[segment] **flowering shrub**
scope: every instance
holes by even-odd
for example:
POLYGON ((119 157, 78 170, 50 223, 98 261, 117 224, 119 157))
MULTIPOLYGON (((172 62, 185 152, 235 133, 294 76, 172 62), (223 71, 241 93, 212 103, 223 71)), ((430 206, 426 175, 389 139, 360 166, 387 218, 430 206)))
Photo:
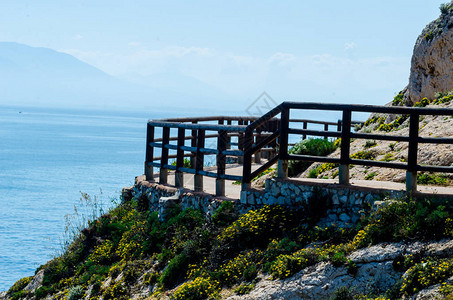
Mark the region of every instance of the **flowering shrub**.
POLYGON ((318 258, 313 250, 306 249, 302 249, 290 255, 286 255, 286 254, 278 256, 276 260, 272 264, 270 268, 269 272, 274 279, 282 279, 287 278, 293 275, 301 270, 307 266, 315 264, 318 260, 318 258))
POLYGON ((260 250, 253 250, 255 251, 250 251, 245 254, 241 254, 236 257, 228 262, 224 264, 214 273, 214 277, 218 278, 220 282, 229 286, 233 284, 242 280, 249 281, 255 278, 257 274, 257 267, 256 263, 263 257, 263 252, 260 250))
POLYGON ((213 281, 212 279, 204 277, 198 277, 191 281, 187 282, 181 285, 173 294, 173 298, 176 300, 200 300, 208 298, 213 299, 217 298, 219 289, 219 282, 213 281))
POLYGON ((450 277, 453 270, 453 260, 449 259, 439 260, 440 261, 433 260, 419 263, 410 268, 407 272, 404 278, 403 283, 401 287, 401 292, 407 295, 411 295, 417 292, 422 289, 441 282, 450 277))
POLYGON ((110 264, 112 261, 112 256, 115 252, 114 251, 114 245, 112 241, 108 240, 107 240, 95 248, 93 252, 90 256, 89 258, 94 264, 101 265, 110 264))
POLYGON ((253 210, 241 215, 238 219, 220 233, 217 238, 221 244, 227 244, 225 243, 235 244, 239 247, 250 247, 256 245, 266 246, 269 240, 275 236, 291 228, 291 225, 293 213, 280 206, 275 206, 265 205, 264 207, 258 210, 253 210))
POLYGON ((332 163, 324 163, 311 170, 308 176, 310 178, 316 178, 318 175, 330 170, 334 169, 334 168, 338 167, 338 164, 332 163))

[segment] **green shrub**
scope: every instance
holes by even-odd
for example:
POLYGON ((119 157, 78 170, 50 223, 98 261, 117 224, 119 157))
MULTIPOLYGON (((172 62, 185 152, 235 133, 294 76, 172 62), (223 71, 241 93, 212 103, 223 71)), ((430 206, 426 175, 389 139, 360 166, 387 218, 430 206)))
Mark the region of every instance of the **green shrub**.
POLYGON ((236 212, 235 211, 233 202, 227 201, 223 201, 220 206, 215 212, 212 216, 211 219, 214 225, 221 227, 229 226, 232 222, 236 220, 238 216, 236 212))
POLYGON ((274 206, 266 205, 262 208, 257 210, 252 210, 242 215, 235 221, 221 232, 217 237, 219 243, 218 248, 229 248, 228 252, 234 254, 234 250, 248 249, 255 247, 263 248, 267 246, 268 242, 293 227, 295 223, 299 222, 296 211, 286 210, 281 206, 274 206))
POLYGON ((409 269, 406 274, 403 281, 401 288, 401 292, 407 295, 411 295, 425 288, 441 282, 450 277, 453 270, 453 261, 450 259, 445 259, 441 260, 431 260, 417 264, 409 269))
POLYGON ((446 221, 452 210, 451 206, 439 205, 425 199, 409 199, 394 201, 387 203, 371 216, 370 222, 364 230, 363 238, 373 244, 384 242, 408 240, 412 240, 437 239, 446 236, 446 221))
POLYGON ((123 300, 130 299, 126 296, 127 294, 127 289, 126 289, 121 281, 120 281, 111 285, 104 291, 102 295, 105 300, 123 300))
POLYGON ((417 182, 422 185, 437 185, 444 186, 448 184, 447 178, 444 175, 440 174, 420 173, 417 177, 417 182))
POLYGON ((30 282, 33 278, 33 276, 29 276, 31 277, 25 277, 20 279, 13 284, 7 292, 8 295, 12 295, 12 294, 20 291, 24 289, 30 282))
POLYGON ((397 93, 399 94, 395 96, 392 102, 392 106, 401 106, 399 105, 403 104, 403 99, 404 95, 401 90, 401 92, 397 93))
MULTIPOLYGON (((337 148, 334 146, 334 142, 324 139, 308 139, 300 142, 295 145, 289 150, 289 154, 309 155, 318 156, 326 156, 333 152, 337 148)), ((295 176, 300 173, 306 170, 311 164, 311 162, 297 161, 290 160, 288 163, 288 176, 295 176)))
POLYGON ((381 161, 385 161, 387 162, 395 160, 393 153, 387 153, 383 156, 385 157, 379 160, 381 161))
MULTIPOLYGON (((183 163, 183 167, 186 168, 191 168, 191 163, 190 159, 186 158, 184 158, 183 163)), ((177 163, 175 159, 171 164, 172 166, 176 166, 177 163)))
POLYGON ((75 287, 71 287, 66 298, 68 300, 75 300, 82 299, 82 298, 84 294, 83 288, 80 286, 73 286, 75 287))
POLYGON ((357 264, 352 261, 353 260, 348 259, 347 262, 347 270, 348 274, 355 276, 357 274, 358 270, 358 268, 357 264))
POLYGON ((41 299, 45 297, 49 294, 50 290, 50 288, 46 286, 42 286, 35 290, 35 295, 36 299, 41 299))
POLYGON ((338 167, 338 164, 332 163, 324 163, 322 164, 317 166, 316 168, 310 169, 308 176, 308 178, 317 178, 318 176, 318 175, 338 167))
POLYGON ((32 293, 24 290, 20 290, 20 291, 15 292, 11 294, 9 299, 11 300, 15 300, 24 299, 32 296, 34 294, 32 293))
POLYGON ((451 8, 449 3, 447 2, 448 3, 444 3, 440 4, 439 8, 441 12, 442 15, 448 14, 449 13, 451 8))
POLYGON ((256 264, 262 257, 264 253, 260 250, 253 250, 247 252, 244 254, 240 254, 226 263, 220 266, 216 271, 212 273, 212 277, 222 284, 230 286, 241 281, 250 281, 256 278, 257 274, 257 268, 256 264))
POLYGON ((355 295, 354 294, 348 287, 344 286, 340 287, 341 288, 336 289, 332 297, 331 296, 331 300, 354 300, 355 295))
POLYGON ((238 287, 234 289, 234 292, 238 295, 243 295, 247 294, 251 292, 255 286, 255 283, 243 283, 238 286, 238 287))
POLYGON ((363 146, 366 149, 377 146, 377 144, 376 140, 367 140, 363 146))
POLYGON ((290 277, 306 267, 314 264, 318 262, 318 258, 316 254, 313 250, 307 249, 302 249, 290 255, 285 254, 279 255, 270 267, 269 272, 274 279, 282 279, 290 277))
POLYGON ((174 287, 175 285, 183 280, 186 274, 188 265, 189 259, 185 253, 177 254, 173 259, 171 259, 167 267, 160 277, 160 281, 164 287, 168 289, 174 287))
POLYGON ((172 297, 176 300, 201 300, 209 298, 210 299, 214 299, 218 297, 218 292, 219 290, 218 283, 209 278, 202 277, 198 277, 191 281, 187 282, 183 284, 173 293, 172 297))
POLYGON ((374 172, 370 172, 372 173, 368 173, 365 177, 365 180, 373 180, 376 175, 378 175, 378 174, 374 172))
POLYGON ((336 252, 335 252, 330 259, 330 260, 334 266, 338 267, 345 264, 347 260, 344 252, 340 251, 336 252))
POLYGON ((430 104, 430 100, 429 99, 425 97, 426 98, 422 98, 420 102, 416 102, 414 105, 414 107, 425 107, 430 104))
POLYGON ((390 123, 385 123, 385 117, 382 117, 382 119, 380 119, 380 122, 378 128, 377 128, 379 131, 383 131, 388 132, 393 130, 397 130, 409 117, 409 115, 402 115, 390 123))
POLYGON ((375 158, 375 154, 371 151, 359 151, 349 156, 353 159, 368 160, 374 160, 375 158))

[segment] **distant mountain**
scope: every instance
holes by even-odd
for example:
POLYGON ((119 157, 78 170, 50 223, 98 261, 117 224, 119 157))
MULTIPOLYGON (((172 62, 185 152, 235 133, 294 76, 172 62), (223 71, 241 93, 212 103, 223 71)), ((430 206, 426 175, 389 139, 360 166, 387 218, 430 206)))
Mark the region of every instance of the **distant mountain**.
POLYGON ((68 54, 46 48, 32 47, 21 44, 9 42, 0 42, 0 104, 17 105, 81 107, 98 108, 127 108, 135 110, 143 108, 164 111, 177 107, 179 108, 195 106, 202 107, 211 102, 213 98, 228 98, 195 79, 183 79, 184 83, 178 85, 180 79, 175 76, 169 78, 168 74, 163 74, 161 79, 158 74, 154 77, 141 80, 127 80, 114 77, 68 54))

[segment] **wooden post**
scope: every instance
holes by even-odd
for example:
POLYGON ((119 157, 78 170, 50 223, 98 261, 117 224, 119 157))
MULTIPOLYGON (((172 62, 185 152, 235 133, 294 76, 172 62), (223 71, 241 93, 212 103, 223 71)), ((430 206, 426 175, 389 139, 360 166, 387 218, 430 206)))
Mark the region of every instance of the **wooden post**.
POLYGON ((204 148, 205 144, 205 130, 201 129, 198 130, 197 143, 197 150, 196 157, 197 155, 196 164, 196 173, 194 177, 194 190, 197 191, 203 191, 203 176, 198 172, 203 170, 204 160, 204 156, 203 152, 200 151, 201 148, 204 148))
POLYGON ((340 132, 341 132, 342 128, 342 121, 340 120, 338 120, 337 125, 337 131, 340 132))
POLYGON ((221 178, 221 176, 225 174, 226 156, 226 155, 222 152, 226 150, 227 146, 227 131, 221 129, 218 133, 217 149, 218 151, 216 159, 217 167, 216 190, 216 196, 225 196, 225 179, 221 178))
POLYGON ((170 128, 168 127, 163 127, 162 142, 162 147, 161 164, 159 178, 159 183, 163 184, 167 184, 168 173, 168 169, 167 169, 163 166, 168 165, 168 152, 169 150, 165 146, 169 144, 169 140, 170 128))
MULTIPOLYGON (((324 131, 327 132, 328 132, 328 126, 329 126, 326 122, 324 125, 324 131)), ((327 140, 329 138, 326 136, 323 138, 327 140)))
MULTIPOLYGON (((198 130, 195 129, 191 130, 191 134, 192 138, 191 139, 191 147, 196 147, 197 145, 197 131, 198 130)), ((196 156, 191 156, 190 159, 191 164, 191 168, 194 169, 196 168, 196 156)), ((193 121, 192 124, 197 124, 197 121, 193 121)))
POLYGON ((155 168, 147 163, 153 163, 154 149, 150 144, 154 141, 154 126, 147 124, 147 133, 146 146, 145 167, 144 173, 147 181, 153 181, 154 179, 154 175, 153 168, 155 168))
POLYGON ((247 202, 247 197, 246 192, 250 187, 251 179, 252 181, 251 174, 252 155, 251 153, 253 142, 253 133, 252 129, 247 128, 244 137, 244 145, 243 149, 244 153, 243 160, 243 172, 241 190, 241 194, 240 199, 241 203, 246 204, 247 202))
POLYGON ((175 186, 178 187, 183 187, 184 185, 184 181, 183 172, 179 170, 184 166, 184 151, 180 148, 184 146, 185 140, 185 129, 183 128, 178 128, 177 152, 176 164, 175 179, 175 186))
POLYGON ((342 130, 341 133, 341 151, 339 171, 339 184, 345 185, 349 185, 349 165, 350 157, 349 159, 350 151, 350 139, 351 117, 351 110, 343 110, 342 130))
MULTIPOLYGON (((243 132, 239 132, 238 135, 238 149, 244 151, 244 134, 243 132)), ((238 158, 238 162, 239 164, 243 164, 243 162, 244 158, 240 156, 238 158)), ((242 120, 238 120, 238 125, 244 125, 244 121, 242 120)))
POLYGON ((409 123, 410 121, 409 128, 409 138, 408 155, 408 159, 406 177, 406 191, 409 193, 413 193, 417 191, 417 165, 418 143, 419 119, 419 113, 411 113, 409 123))
MULTIPOLYGON (((262 140, 261 137, 261 129, 257 129, 257 133, 255 137, 255 144, 257 144, 262 140)), ((255 163, 259 164, 260 162, 261 164, 261 151, 257 151, 255 154, 255 163)))
MULTIPOLYGON (((231 149, 231 136, 229 135, 227 135, 227 149, 231 149)), ((227 125, 232 125, 232 122, 230 118, 228 121, 227 119, 227 125)))
MULTIPOLYGON (((307 121, 304 121, 303 124, 303 129, 306 130, 307 128, 307 121)), ((303 134, 302 140, 303 139, 304 141, 307 137, 306 134, 303 134)))
POLYGON ((287 178, 288 174, 288 162, 287 158, 288 152, 288 139, 289 117, 289 110, 287 107, 283 106, 281 111, 280 140, 279 157, 277 167, 277 174, 278 178, 287 178))

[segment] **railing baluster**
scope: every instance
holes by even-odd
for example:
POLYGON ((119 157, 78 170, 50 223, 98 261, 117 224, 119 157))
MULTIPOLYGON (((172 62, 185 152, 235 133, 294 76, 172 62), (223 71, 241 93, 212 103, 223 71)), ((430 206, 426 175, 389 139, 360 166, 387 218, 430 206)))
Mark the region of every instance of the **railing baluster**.
MULTIPOLYGON (((328 126, 329 126, 326 122, 324 125, 324 131, 328 132, 326 131, 328 131, 328 126)), ((329 138, 326 136, 323 138, 327 140, 329 138)))
POLYGON ((418 143, 419 119, 419 114, 415 113, 411 113, 409 123, 409 136, 408 157, 406 177, 406 188, 407 192, 412 193, 417 192, 417 165, 418 143))
POLYGON ((196 163, 196 173, 194 177, 194 190, 197 191, 203 191, 203 177, 199 172, 199 171, 203 171, 204 160, 204 156, 203 152, 200 151, 201 148, 204 148, 205 144, 205 131, 204 129, 200 129, 198 130, 197 143, 197 150, 196 155, 197 156, 196 163))
MULTIPOLYGON (((244 145, 243 150, 244 148, 243 167, 243 172, 242 191, 244 191, 249 188, 250 188, 250 183, 252 179, 250 176, 251 173, 252 157, 253 135, 253 131, 252 129, 248 127, 245 132, 244 137, 244 145)), ((241 202, 243 198, 241 195, 241 202)))
MULTIPOLYGON (((191 137, 192 135, 191 142, 191 147, 196 147, 197 145, 197 131, 198 130, 195 129, 191 130, 191 137)), ((191 164, 191 168, 195 169, 196 167, 196 156, 192 156, 190 159, 191 164)), ((193 121, 192 124, 197 124, 197 121, 193 121)))
POLYGON ((216 196, 225 196, 225 179, 221 178, 221 175, 225 175, 226 155, 222 153, 227 149, 227 137, 228 139, 227 131, 221 129, 218 133, 217 149, 218 151, 216 158, 217 167, 216 190, 216 196))
MULTIPOLYGON (((259 143, 262 139, 261 134, 261 129, 257 129, 257 134, 255 136, 255 145, 259 143)), ((261 164, 261 151, 257 151, 254 156, 255 160, 255 163, 259 164, 260 162, 261 164)))
POLYGON ((289 110, 286 106, 282 106, 280 124, 280 141, 279 156, 277 170, 277 176, 280 178, 286 178, 288 175, 288 162, 287 158, 288 154, 288 139, 289 117, 289 110))
POLYGON ((154 126, 147 124, 146 154, 145 164, 145 168, 144 173, 147 181, 151 181, 154 180, 154 174, 153 169, 154 167, 147 164, 153 162, 154 154, 154 147, 151 146, 150 143, 154 142, 154 126))
POLYGON ((350 140, 351 118, 351 110, 343 110, 342 119, 341 143, 341 151, 339 171, 339 184, 345 185, 349 185, 349 170, 350 140))
MULTIPOLYGON (((306 130, 307 128, 307 121, 304 121, 303 124, 303 129, 306 130)), ((302 138, 304 140, 308 137, 304 134, 302 138)))
MULTIPOLYGON (((238 149, 244 151, 244 134, 243 132, 239 132, 238 139, 238 149)), ((239 164, 243 164, 244 157, 238 157, 238 162, 239 164)), ((244 121, 242 120, 238 120, 238 125, 244 125, 244 121)))
POLYGON ((164 168, 166 167, 164 166, 168 164, 168 148, 165 147, 165 145, 169 144, 170 127, 163 127, 162 139, 162 143, 163 147, 162 146, 161 165, 159 175, 159 183, 163 184, 167 184, 168 174, 168 169, 164 168))
POLYGON ((177 152, 175 178, 175 186, 178 187, 183 187, 184 185, 184 180, 183 173, 178 169, 184 167, 184 151, 180 147, 184 146, 185 140, 185 129, 183 128, 178 128, 178 129, 177 152))

